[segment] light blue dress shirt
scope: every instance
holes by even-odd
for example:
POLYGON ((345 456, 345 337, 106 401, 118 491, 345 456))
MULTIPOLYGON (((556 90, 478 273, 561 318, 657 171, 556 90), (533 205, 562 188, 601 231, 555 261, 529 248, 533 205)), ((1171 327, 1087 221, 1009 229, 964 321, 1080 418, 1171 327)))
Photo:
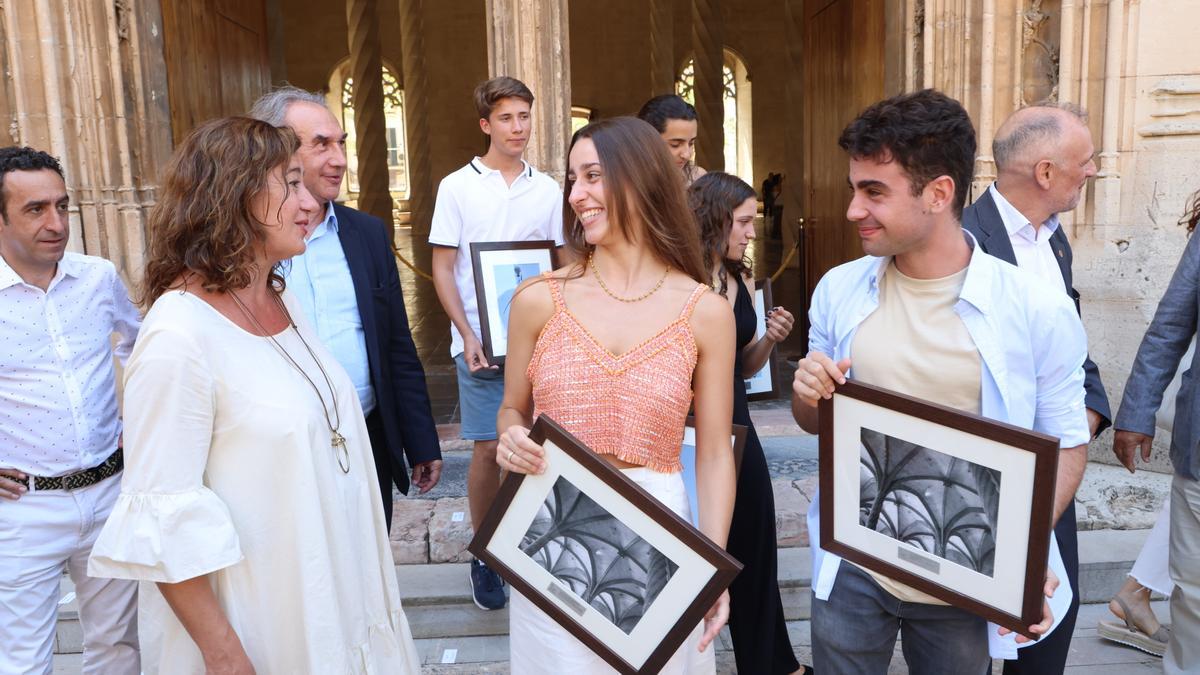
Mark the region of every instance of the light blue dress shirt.
POLYGON ((369 414, 377 404, 371 383, 369 364, 364 332, 349 266, 338 235, 338 221, 330 202, 325 220, 317 225, 308 237, 306 250, 303 254, 292 259, 286 278, 288 288, 299 302, 319 338, 347 372, 356 389, 364 414, 369 414))
MULTIPOLYGON (((981 362, 981 415, 1060 438, 1060 449, 1084 445, 1091 439, 1086 415, 1083 365, 1087 350, 1085 331, 1067 294, 1047 293, 1030 283, 1017 267, 980 251, 972 234, 963 231, 972 250, 962 291, 954 308, 979 351, 981 362)), ((879 276, 884 273, 892 259, 867 256, 831 269, 815 288, 810 309, 810 350, 826 354, 836 361, 851 357, 851 347, 858 327, 879 306, 879 276)), ((819 600, 828 600, 842 559, 813 545, 813 592, 819 600)), ((1052 544, 1050 566, 1062 581, 1050 603, 1057 626, 1072 595, 1057 546, 1052 544)), ((993 626, 989 634, 992 657, 1016 658, 1012 634, 1000 639, 993 626)), ((820 542, 819 498, 812 500, 807 518, 811 542, 820 542)))

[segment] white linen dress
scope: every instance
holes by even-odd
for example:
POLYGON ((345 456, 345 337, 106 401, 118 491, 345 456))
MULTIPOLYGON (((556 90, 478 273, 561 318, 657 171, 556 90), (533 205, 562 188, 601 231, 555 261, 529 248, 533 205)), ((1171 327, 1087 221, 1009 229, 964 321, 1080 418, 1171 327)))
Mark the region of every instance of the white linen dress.
MULTIPOLYGON (((140 580, 139 625, 144 673, 205 673, 200 652, 152 582, 179 582, 208 573, 219 602, 258 673, 418 673, 420 665, 400 600, 368 435, 359 401, 348 375, 321 344, 286 291, 283 300, 333 385, 349 455, 349 474, 339 468, 321 403, 311 386, 268 338, 245 332, 196 295, 171 290, 159 298, 148 313, 125 374, 125 467, 121 494, 92 552, 90 575, 140 580)), ((295 331, 289 328, 274 337, 324 393, 326 405, 332 407, 326 380, 295 331)))

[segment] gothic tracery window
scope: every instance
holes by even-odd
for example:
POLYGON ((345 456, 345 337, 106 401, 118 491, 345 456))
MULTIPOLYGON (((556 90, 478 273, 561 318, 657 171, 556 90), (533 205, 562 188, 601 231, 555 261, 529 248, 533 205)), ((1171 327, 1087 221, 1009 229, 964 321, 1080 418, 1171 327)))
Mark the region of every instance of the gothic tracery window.
MULTIPOLYGON (((389 189, 397 199, 407 199, 408 187, 403 91, 393 71, 385 65, 381 74, 384 94, 384 107, 387 144, 387 159, 389 178, 389 189)), ((359 190, 358 177, 356 136, 353 101, 353 79, 349 74, 348 60, 332 74, 330 85, 330 106, 347 133, 347 167, 344 190, 351 200, 356 199, 359 190)))
MULTIPOLYGON (((724 49, 723 79, 723 128, 724 134, 723 151, 726 171, 737 175, 752 184, 750 106, 750 82, 744 63, 740 57, 729 49, 724 49)), ((694 94, 695 72, 694 59, 689 59, 682 69, 676 82, 676 93, 694 106, 694 94)))

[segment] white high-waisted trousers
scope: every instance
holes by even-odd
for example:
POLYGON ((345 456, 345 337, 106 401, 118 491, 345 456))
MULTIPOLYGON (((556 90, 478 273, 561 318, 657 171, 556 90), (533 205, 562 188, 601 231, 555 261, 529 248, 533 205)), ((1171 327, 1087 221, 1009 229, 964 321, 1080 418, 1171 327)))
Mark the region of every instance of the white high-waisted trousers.
MULTIPOLYGON (((560 675, 567 672, 573 675, 609 674, 618 672, 528 600, 513 590, 510 599, 510 654, 512 675, 560 675)), ((691 522, 689 505, 681 473, 660 473, 646 467, 622 469, 624 474, 685 520, 691 522)), ((696 650, 703 633, 703 625, 701 621, 659 673, 663 675, 713 675, 715 671, 715 640, 702 654, 696 650)))
POLYGON ((1129 575, 1143 586, 1163 595, 1170 596, 1175 586, 1169 574, 1169 543, 1170 499, 1166 499, 1162 507, 1158 519, 1148 535, 1129 575))

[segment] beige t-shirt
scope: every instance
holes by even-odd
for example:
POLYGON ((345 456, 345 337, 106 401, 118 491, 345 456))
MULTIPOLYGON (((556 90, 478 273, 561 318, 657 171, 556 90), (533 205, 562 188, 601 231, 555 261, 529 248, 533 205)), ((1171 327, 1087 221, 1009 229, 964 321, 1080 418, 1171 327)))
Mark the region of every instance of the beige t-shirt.
MULTIPOLYGON (((968 270, 938 279, 914 279, 901 274, 892 261, 879 279, 879 306, 859 327, 851 345, 852 373, 855 379, 960 410, 979 414, 981 407, 981 360, 977 349, 960 317, 954 310, 968 270)), ((887 591, 902 601, 945 605, 942 601, 882 575, 865 570, 887 591)))

